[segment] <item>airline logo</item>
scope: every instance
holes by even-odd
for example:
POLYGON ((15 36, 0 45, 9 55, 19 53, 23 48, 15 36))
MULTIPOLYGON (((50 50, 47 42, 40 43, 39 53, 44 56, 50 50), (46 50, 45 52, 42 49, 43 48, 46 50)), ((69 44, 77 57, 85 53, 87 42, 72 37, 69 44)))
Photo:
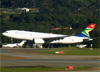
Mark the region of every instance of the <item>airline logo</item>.
POLYGON ((93 30, 95 28, 96 24, 90 24, 82 33, 88 36, 89 37, 90 37, 89 32, 93 30))
POLYGON ((94 29, 96 25, 97 24, 91 24, 86 28, 90 28, 94 29))

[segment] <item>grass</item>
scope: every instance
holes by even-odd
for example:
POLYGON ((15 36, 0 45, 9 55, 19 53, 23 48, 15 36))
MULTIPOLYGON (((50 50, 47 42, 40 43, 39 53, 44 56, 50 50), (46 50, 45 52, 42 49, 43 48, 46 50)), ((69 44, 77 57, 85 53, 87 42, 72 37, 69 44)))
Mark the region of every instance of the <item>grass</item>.
POLYGON ((64 54, 62 55, 100 55, 100 54, 99 51, 100 53, 99 49, 89 50, 91 49, 74 49, 76 48, 72 49, 73 48, 67 49, 62 48, 64 49, 59 48, 61 49, 57 48, 59 49, 49 50, 38 50, 34 52, 36 52, 50 54, 55 54, 56 51, 64 51, 64 54))
MULTIPOLYGON (((64 67, 57 67, 55 68, 1 68, 0 71, 3 72, 28 72, 41 71, 65 71, 66 68, 64 67)), ((73 71, 74 70, 82 70, 92 68, 90 67, 74 67, 73 71)))

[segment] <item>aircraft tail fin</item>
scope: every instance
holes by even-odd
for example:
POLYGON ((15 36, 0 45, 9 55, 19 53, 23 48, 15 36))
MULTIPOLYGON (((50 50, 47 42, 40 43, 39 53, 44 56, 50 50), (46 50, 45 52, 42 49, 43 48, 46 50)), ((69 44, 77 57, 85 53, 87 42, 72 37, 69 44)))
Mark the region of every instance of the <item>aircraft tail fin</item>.
POLYGON ((21 47, 26 41, 24 40, 20 43, 21 47))
POLYGON ((91 31, 95 28, 96 24, 90 24, 88 27, 79 34, 77 36, 81 37, 85 37, 90 38, 89 32, 91 31))

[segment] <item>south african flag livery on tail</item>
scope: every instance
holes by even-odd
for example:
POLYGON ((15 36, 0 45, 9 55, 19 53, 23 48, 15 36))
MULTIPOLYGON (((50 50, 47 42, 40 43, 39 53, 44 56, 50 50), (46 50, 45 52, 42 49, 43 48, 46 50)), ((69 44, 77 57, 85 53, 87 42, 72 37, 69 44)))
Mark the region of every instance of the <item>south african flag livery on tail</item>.
POLYGON ((96 24, 91 24, 83 31, 81 31, 83 32, 77 35, 79 37, 85 37, 90 38, 89 32, 93 30, 95 28, 96 24))

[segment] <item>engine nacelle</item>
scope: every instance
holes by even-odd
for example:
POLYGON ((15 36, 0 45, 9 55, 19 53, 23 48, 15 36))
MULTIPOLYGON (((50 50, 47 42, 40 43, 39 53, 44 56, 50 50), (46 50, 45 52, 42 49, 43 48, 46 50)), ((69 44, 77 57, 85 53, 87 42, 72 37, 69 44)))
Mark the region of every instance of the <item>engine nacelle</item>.
POLYGON ((34 39, 34 44, 35 42, 34 47, 44 48, 43 47, 42 45, 46 42, 42 39, 34 39))
POLYGON ((35 44, 44 44, 44 40, 42 39, 34 39, 35 44))

